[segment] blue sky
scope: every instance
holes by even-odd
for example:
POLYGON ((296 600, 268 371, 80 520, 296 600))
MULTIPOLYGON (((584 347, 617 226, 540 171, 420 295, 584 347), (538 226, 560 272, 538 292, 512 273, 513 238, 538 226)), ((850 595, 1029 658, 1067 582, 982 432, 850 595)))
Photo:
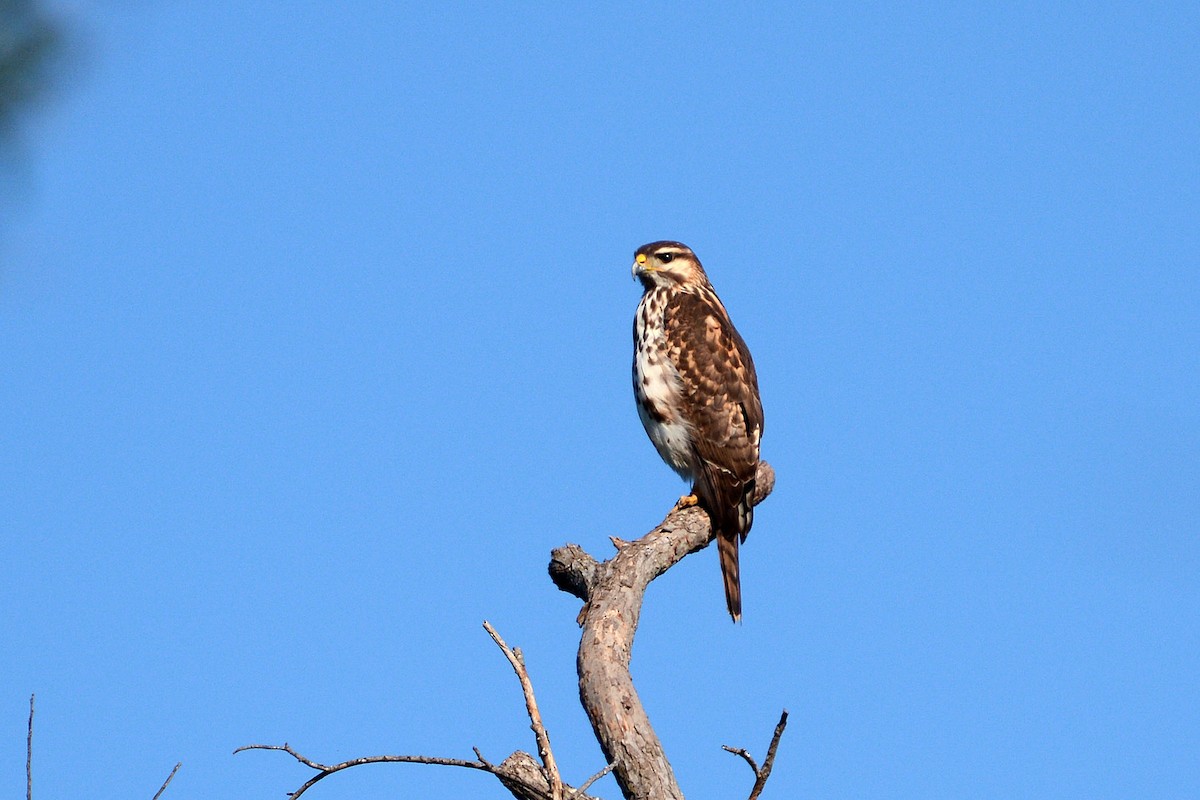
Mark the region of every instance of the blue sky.
MULTIPOLYGON (((75 2, 56 6, 70 30, 69 79, 24 127, 0 235, 0 713, 0 787, 21 793, 28 694, 38 692, 34 796, 150 796, 179 760, 169 799, 281 797, 308 776, 281 753, 229 754, 239 744, 286 742, 324 762, 380 752, 499 758, 534 746, 513 675, 479 625, 486 618, 526 656, 565 777, 576 784, 603 764, 575 693, 576 604, 545 577, 549 549, 570 540, 606 556, 609 534, 631 539, 652 527, 685 488, 652 450, 631 402, 632 251, 647 240, 678 238, 696 249, 756 357, 767 417, 763 451, 779 478, 742 553, 745 624, 728 623, 714 551, 693 555, 650 588, 634 655, 635 680, 689 799, 745 796, 750 772, 722 743, 763 751, 781 707, 793 715, 766 795, 781 798, 1180 798, 1200 795, 1200 167, 1200 12, 1194 4, 813 5, 757 4, 455 5, 75 2)), ((312 790, 315 798, 503 796, 487 775, 402 765, 353 769, 312 790)), ((595 793, 620 796, 610 778, 595 793)))

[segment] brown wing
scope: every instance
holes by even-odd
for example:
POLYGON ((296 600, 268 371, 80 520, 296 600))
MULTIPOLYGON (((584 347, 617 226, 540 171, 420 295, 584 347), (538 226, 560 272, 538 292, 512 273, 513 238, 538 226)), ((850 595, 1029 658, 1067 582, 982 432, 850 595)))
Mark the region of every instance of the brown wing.
POLYGON ((683 414, 692 431, 696 465, 695 493, 709 514, 718 539, 728 607, 735 620, 740 618, 741 605, 737 550, 753 523, 751 499, 758 460, 763 417, 755 369, 748 350, 716 295, 707 288, 694 292, 678 292, 668 303, 665 314, 668 355, 680 376, 683 414))

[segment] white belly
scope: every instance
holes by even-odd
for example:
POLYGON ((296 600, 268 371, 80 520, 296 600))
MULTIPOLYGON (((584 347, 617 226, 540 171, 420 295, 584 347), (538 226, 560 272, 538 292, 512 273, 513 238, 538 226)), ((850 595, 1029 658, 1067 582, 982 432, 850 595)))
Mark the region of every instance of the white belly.
POLYGON ((652 293, 644 297, 636 318, 635 338, 634 385, 639 416, 648 435, 663 460, 685 479, 693 479, 691 432, 680 414, 680 380, 677 372, 666 356, 664 337, 660 329, 646 327, 646 312, 659 313, 652 293), (652 304, 649 309, 642 308, 648 303, 652 304))
POLYGON ((678 422, 659 422, 651 418, 639 404, 639 415, 649 437, 655 446, 661 458, 685 480, 694 480, 691 460, 691 440, 686 425, 678 422))

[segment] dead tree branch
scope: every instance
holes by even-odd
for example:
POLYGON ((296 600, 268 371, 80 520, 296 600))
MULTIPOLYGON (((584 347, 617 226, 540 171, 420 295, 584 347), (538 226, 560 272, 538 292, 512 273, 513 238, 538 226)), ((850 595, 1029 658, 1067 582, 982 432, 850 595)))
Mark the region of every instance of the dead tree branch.
POLYGON ((748 763, 755 775, 755 782, 747 800, 757 800, 761 793, 771 773, 777 749, 787 723, 788 711, 784 709, 774 731, 765 759, 761 768, 757 764, 748 751, 743 748, 734 748, 724 744, 723 749, 741 757, 748 763))
MULTIPOLYGON (((32 800, 32 770, 33 734, 35 703, 35 694, 31 694, 29 705, 29 709, 27 733, 27 750, 26 767, 27 789, 27 800, 32 800)), ((152 800, 159 800, 169 784, 181 766, 181 762, 177 762, 165 781, 154 795, 152 800)))
POLYGON ((550 745, 549 737, 542 720, 520 648, 510 648, 486 620, 484 627, 513 667, 522 688, 541 760, 541 765, 528 752, 516 751, 498 765, 485 759, 478 748, 473 748, 476 758, 472 760, 416 755, 382 755, 356 758, 330 765, 315 761, 301 754, 286 743, 282 745, 251 744, 237 748, 233 754, 249 750, 271 750, 284 752, 317 773, 301 785, 290 797, 295 800, 324 778, 348 768, 366 764, 389 763, 411 763, 458 767, 477 770, 493 775, 518 800, 597 800, 583 792, 593 783, 613 768, 612 763, 593 776, 576 790, 562 782, 550 745))
POLYGON ((35 694, 31 694, 29 705, 28 727, 27 734, 27 758, 26 765, 27 787, 27 800, 32 800, 32 749, 35 694))
MULTIPOLYGON (((684 800, 674 774, 635 690, 629 668, 633 642, 646 589, 652 581, 690 553, 703 549, 714 539, 708 515, 697 507, 673 509, 659 525, 635 542, 612 538, 617 554, 601 563, 573 543, 553 550, 549 570, 556 587, 585 601, 579 618, 582 634, 577 660, 581 700, 608 764, 575 790, 562 782, 520 648, 510 648, 488 622, 483 625, 509 662, 520 682, 541 762, 523 751, 515 752, 498 765, 486 760, 476 747, 474 760, 414 755, 384 755, 358 758, 330 765, 311 760, 287 745, 248 745, 234 750, 278 750, 317 772, 290 795, 295 800, 319 781, 346 768, 373 763, 420 763, 474 769, 494 775, 518 800, 596 800, 584 793, 595 782, 612 771, 626 800, 684 800)), ((788 714, 784 710, 761 769, 746 749, 724 748, 746 760, 756 776, 749 800, 757 800, 770 774, 788 714)), ((757 505, 772 492, 775 481, 774 470, 765 462, 759 462, 752 502, 757 505)))
POLYGON ((514 670, 523 691, 527 712, 531 722, 531 726, 550 788, 552 800, 563 800, 563 787, 555 759, 550 744, 549 737, 542 720, 521 650, 510 648, 488 622, 484 621, 483 626, 493 640, 502 651, 514 670))
POLYGON ((252 744, 235 749, 234 754, 249 750, 275 750, 287 753, 300 763, 314 770, 318 773, 300 786, 296 791, 289 794, 294 800, 302 795, 311 787, 328 776, 348 768, 365 764, 384 763, 414 763, 461 767, 477 769, 497 775, 499 768, 481 759, 475 761, 425 756, 385 755, 355 758, 337 764, 327 765, 308 758, 295 750, 288 744, 278 745, 252 744))
MULTIPOLYGON (((356 758, 328 766, 308 758, 286 743, 282 745, 253 744, 237 748, 234 753, 250 750, 273 750, 287 753, 300 763, 318 772, 288 796, 295 800, 324 778, 348 768, 368 764, 393 763, 411 763, 458 767, 478 770, 493 775, 519 800, 549 800, 551 789, 542 769, 534 757, 522 751, 515 752, 498 765, 489 762, 476 751, 476 760, 469 760, 417 755, 382 755, 356 758)), ((584 785, 577 790, 568 788, 570 800, 597 800, 583 793, 584 785)))
POLYGON ((178 761, 164 782, 151 800, 159 800, 165 790, 180 768, 182 763, 178 761))
MULTIPOLYGON (((650 582, 689 554, 707 546, 713 539, 709 518, 703 510, 695 507, 673 510, 657 527, 635 542, 613 541, 619 552, 602 564, 573 543, 553 551, 548 571, 557 587, 585 601, 579 619, 583 629, 577 662, 581 699, 606 759, 615 764, 614 773, 626 800, 682 800, 683 796, 661 746, 635 690, 629 668, 634 637, 645 592, 650 582)), ((753 503, 760 503, 774 489, 774 470, 765 462, 759 462, 753 503)))
POLYGON ((615 763, 610 763, 586 780, 579 788, 572 791, 569 796, 571 799, 584 797, 583 793, 594 783, 608 774, 615 768, 615 763))
POLYGON ((737 755, 747 762, 755 776, 756 780, 759 774, 759 766, 749 751, 744 748, 734 748, 724 744, 721 748, 728 752, 737 755))

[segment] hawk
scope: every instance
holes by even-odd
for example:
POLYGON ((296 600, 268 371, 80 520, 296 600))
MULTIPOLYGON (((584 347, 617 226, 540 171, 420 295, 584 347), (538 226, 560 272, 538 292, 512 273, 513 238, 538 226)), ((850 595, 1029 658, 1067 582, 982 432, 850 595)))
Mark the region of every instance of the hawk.
POLYGON ((636 250, 632 272, 645 289, 635 316, 633 380, 639 418, 662 459, 692 485, 691 493, 679 500, 680 507, 699 504, 708 514, 717 540, 728 610, 735 622, 742 618, 738 552, 753 523, 752 503, 763 418, 755 368, 750 354, 692 249, 677 241, 657 241, 636 250))

